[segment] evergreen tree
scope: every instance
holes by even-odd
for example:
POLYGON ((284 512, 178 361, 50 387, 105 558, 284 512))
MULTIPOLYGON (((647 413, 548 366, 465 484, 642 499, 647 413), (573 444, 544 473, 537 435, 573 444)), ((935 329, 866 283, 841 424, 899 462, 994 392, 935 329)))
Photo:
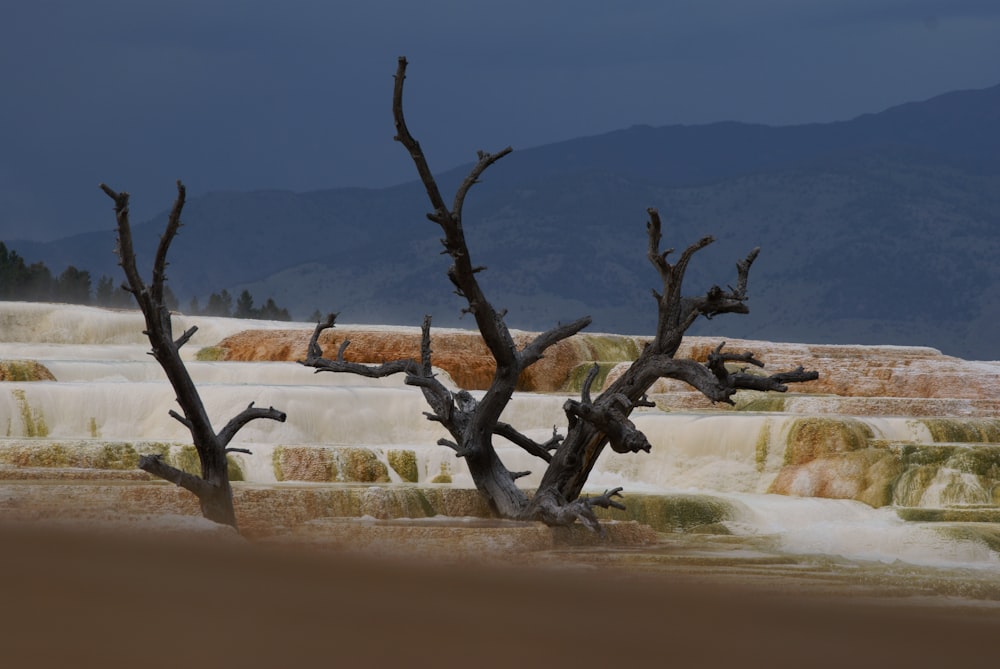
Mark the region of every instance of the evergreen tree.
POLYGON ((163 290, 163 301, 165 306, 171 311, 175 311, 179 310, 179 306, 180 304, 178 299, 168 285, 164 285, 163 290))
POLYGON ((102 275, 98 281, 95 288, 95 297, 94 301, 97 306, 110 307, 115 306, 115 294, 118 290, 112 278, 106 275, 102 275))
POLYGON ((212 293, 202 314, 209 316, 230 317, 232 312, 232 298, 228 291, 224 289, 219 293, 212 293))
POLYGON ((58 278, 55 287, 56 291, 55 295, 56 299, 73 304, 90 304, 91 292, 91 279, 89 271, 77 269, 75 266, 69 265, 58 278))
POLYGON ((15 299, 26 301, 47 302, 53 299, 55 288, 55 281, 49 269, 41 262, 37 262, 27 267, 22 294, 15 299))
POLYGON ((253 306, 253 299, 248 290, 243 290, 240 294, 236 302, 236 307, 233 315, 237 318, 255 318, 257 313, 253 306))
POLYGON ((290 321, 291 319, 290 315, 287 309, 278 307, 272 298, 269 297, 259 312, 258 317, 267 320, 273 320, 290 321))
POLYGON ((8 250, 4 243, 0 242, 0 299, 11 300, 25 299, 21 294, 27 279, 28 271, 22 258, 14 250, 8 250))

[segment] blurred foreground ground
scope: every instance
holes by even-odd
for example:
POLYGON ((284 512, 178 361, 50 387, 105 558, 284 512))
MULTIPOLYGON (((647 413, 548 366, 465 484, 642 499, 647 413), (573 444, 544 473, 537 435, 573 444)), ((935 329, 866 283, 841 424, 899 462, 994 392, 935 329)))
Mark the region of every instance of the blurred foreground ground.
POLYGON ((852 591, 849 579, 824 588, 778 588, 732 573, 716 580, 710 567, 638 571, 608 559, 569 559, 507 567, 415 560, 405 561, 319 549, 302 544, 250 543, 222 532, 127 533, 19 524, 0 527, 0 567, 3 604, 0 608, 0 663, 6 667, 144 667, 479 666, 631 666, 738 667, 994 666, 1000 625, 1000 608, 992 602, 886 596, 878 587, 852 591))

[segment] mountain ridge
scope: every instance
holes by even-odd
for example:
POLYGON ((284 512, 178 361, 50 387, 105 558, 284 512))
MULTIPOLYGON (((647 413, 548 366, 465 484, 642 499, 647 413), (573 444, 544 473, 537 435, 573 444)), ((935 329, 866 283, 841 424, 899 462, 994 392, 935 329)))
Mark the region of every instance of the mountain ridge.
MULTIPOLYGON (((751 316, 699 324, 693 333, 723 332, 729 336, 834 343, 922 344, 967 357, 996 357, 990 347, 1000 315, 1000 275, 994 262, 1000 243, 1000 85, 972 91, 959 91, 834 123, 768 126, 728 122, 698 126, 635 127, 518 151, 492 166, 466 200, 467 235, 476 261, 489 267, 482 280, 494 304, 509 307, 512 326, 535 330, 591 312, 595 330, 640 334, 651 331, 655 312, 648 292, 658 281, 645 259, 645 209, 657 206, 665 219, 664 244, 681 248, 708 233, 719 240, 696 257, 690 272, 688 293, 734 280, 733 263, 758 244, 764 249, 751 275, 751 316)), ((412 325, 429 312, 440 325, 459 325, 460 304, 446 278, 435 226, 424 218, 428 205, 417 181, 381 189, 342 188, 297 193, 290 191, 215 192, 189 200, 184 229, 172 250, 171 285, 181 298, 225 288, 273 297, 302 318, 316 309, 342 311, 353 321, 412 325)), ((29 261, 42 260, 55 269, 70 265, 116 276, 111 215, 108 230, 45 243, 7 243, 29 261)), ((135 225, 136 246, 148 261, 167 215, 135 225)), ((468 165, 441 172, 439 182, 446 193, 467 174, 468 165)))

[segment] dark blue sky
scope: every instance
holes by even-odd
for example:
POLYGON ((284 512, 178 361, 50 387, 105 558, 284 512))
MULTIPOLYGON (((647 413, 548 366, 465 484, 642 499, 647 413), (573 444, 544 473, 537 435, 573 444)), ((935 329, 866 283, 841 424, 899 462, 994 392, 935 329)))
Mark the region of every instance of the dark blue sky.
POLYGON ((722 120, 783 124, 838 120, 958 89, 980 88, 1000 83, 1000 3, 995 0, 641 0, 507 1, 487 5, 471 1, 380 2, 177 0, 167 3, 130 0, 32 0, 6 6, 0 27, 3 103, 0 107, 0 239, 43 239, 112 226, 109 204, 96 187, 100 181, 133 193, 134 220, 140 221, 169 206, 175 178, 184 179, 193 195, 211 190, 268 188, 308 190, 340 186, 383 186, 414 177, 406 153, 392 142, 390 98, 397 55, 409 56, 408 122, 437 170, 473 159, 476 149, 520 148, 642 124, 704 123, 722 120))

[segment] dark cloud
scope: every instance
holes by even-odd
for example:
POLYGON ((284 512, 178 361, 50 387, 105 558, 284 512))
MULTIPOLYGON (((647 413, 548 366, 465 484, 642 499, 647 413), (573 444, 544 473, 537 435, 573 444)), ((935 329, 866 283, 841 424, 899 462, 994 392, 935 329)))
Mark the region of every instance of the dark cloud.
POLYGON ((406 54, 412 62, 407 96, 412 127, 424 144, 435 167, 442 169, 471 158, 477 148, 524 147, 643 123, 655 125, 735 120, 780 124, 841 119, 947 91, 996 84, 1000 52, 1000 10, 994 1, 810 0, 664 2, 544 2, 514 0, 488 5, 458 1, 334 3, 304 0, 284 2, 189 0, 161 3, 102 0, 88 2, 35 0, 7 7, 0 34, 5 103, 0 110, 0 238, 43 237, 107 225, 106 207, 95 185, 103 179, 134 192, 136 216, 148 215, 168 205, 174 178, 183 177, 194 193, 222 189, 282 188, 304 190, 344 185, 384 185, 412 178, 407 158, 393 143, 389 101, 396 56, 406 54))

